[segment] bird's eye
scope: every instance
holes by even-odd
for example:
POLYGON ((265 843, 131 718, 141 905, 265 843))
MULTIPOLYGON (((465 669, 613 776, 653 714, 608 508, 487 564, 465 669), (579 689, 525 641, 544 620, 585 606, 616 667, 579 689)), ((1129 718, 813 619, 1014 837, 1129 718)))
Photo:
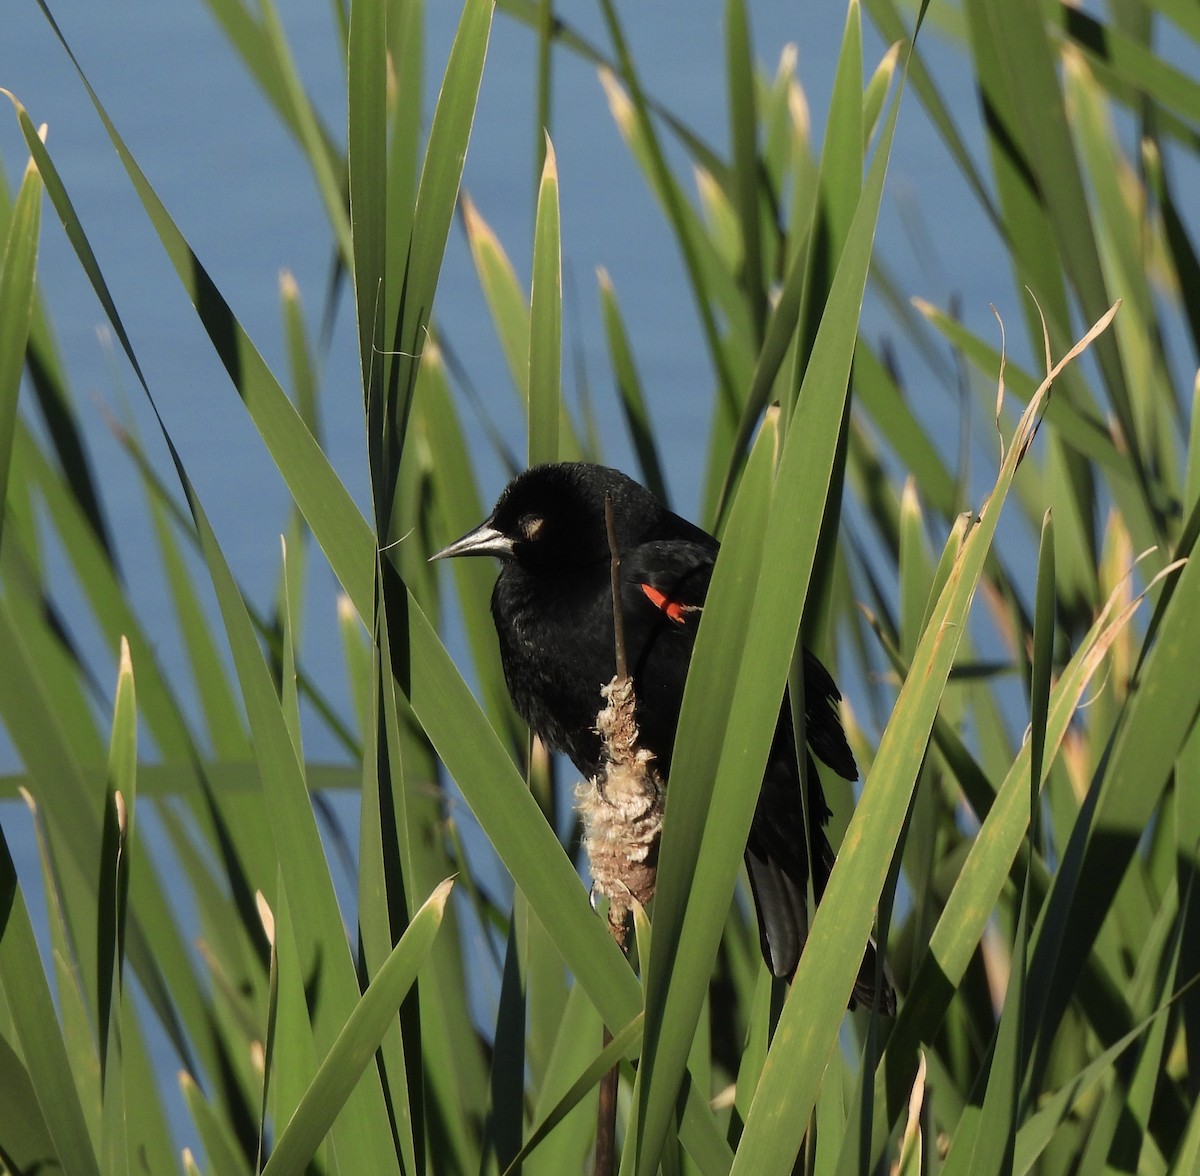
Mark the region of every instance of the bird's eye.
POLYGON ((531 542, 536 540, 544 525, 545 520, 542 516, 530 513, 521 517, 518 523, 519 530, 526 541, 531 542))

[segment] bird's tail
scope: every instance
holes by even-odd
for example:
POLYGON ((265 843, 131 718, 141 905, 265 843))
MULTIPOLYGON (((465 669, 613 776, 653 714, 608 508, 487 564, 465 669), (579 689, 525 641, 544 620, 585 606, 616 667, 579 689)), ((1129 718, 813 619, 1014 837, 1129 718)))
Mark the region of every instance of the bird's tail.
MULTIPOLYGON (((787 871, 779 859, 768 853, 760 853, 752 846, 747 848, 745 857, 757 915, 761 950, 774 975, 792 979, 808 932, 807 879, 797 870, 787 871)), ((880 971, 876 944, 873 938, 868 941, 849 1003, 851 1010, 859 1005, 875 1007, 886 1016, 895 1016, 896 996, 893 980, 885 961, 880 971)), ((815 899, 820 902, 835 859, 833 850, 820 828, 812 830, 812 859, 815 864, 813 881, 815 899)))
MULTIPOLYGON (((868 940, 853 988, 849 1006, 852 1010, 859 1003, 869 1008, 874 1006, 885 1016, 894 1017, 896 1012, 896 996, 893 977, 886 961, 879 961, 876 940, 871 936, 868 940)), ((814 830, 814 893, 817 903, 821 900, 836 857, 823 831, 814 830)))
POLYGON ((752 842, 746 849, 745 858, 758 924, 761 952, 773 975, 790 979, 796 968, 808 931, 808 913, 805 880, 792 878, 776 857, 758 851, 752 842))

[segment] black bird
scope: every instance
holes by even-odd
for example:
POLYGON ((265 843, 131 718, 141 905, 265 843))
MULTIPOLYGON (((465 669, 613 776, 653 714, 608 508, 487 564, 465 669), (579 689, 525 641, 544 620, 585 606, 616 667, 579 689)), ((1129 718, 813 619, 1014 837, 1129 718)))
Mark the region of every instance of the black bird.
MULTIPOLYGON (((616 674, 605 499, 610 496, 620 557, 621 606, 641 744, 652 753, 664 779, 668 779, 683 691, 700 616, 719 545, 709 534, 665 508, 651 492, 616 470, 585 462, 535 466, 508 483, 487 520, 433 557, 498 556, 502 566, 490 601, 508 689, 518 712, 547 745, 568 755, 578 770, 590 778, 602 768, 601 742, 594 725, 602 703, 598 689, 616 674)), ((808 757, 809 841, 807 847, 790 704, 784 699, 744 856, 756 908, 762 954, 774 976, 792 977, 808 930, 807 887, 809 863, 814 863, 814 893, 819 902, 835 857, 823 830, 829 813, 815 765, 808 757)), ((808 650, 803 651, 807 743, 823 761, 849 781, 859 774, 835 707, 841 696, 829 672, 808 650)), ((877 995, 875 947, 869 943, 851 998, 893 1015, 896 995, 886 975, 877 995)))

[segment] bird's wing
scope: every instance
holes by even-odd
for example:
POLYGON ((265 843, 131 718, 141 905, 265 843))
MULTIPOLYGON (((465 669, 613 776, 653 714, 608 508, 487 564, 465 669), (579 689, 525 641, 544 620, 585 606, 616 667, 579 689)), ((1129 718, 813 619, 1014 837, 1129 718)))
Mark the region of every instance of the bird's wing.
POLYGON ((841 695, 830 673, 815 655, 806 648, 803 654, 806 732, 807 742, 820 759, 848 781, 858 779, 857 765, 845 735, 838 710, 841 695))
POLYGON ((709 585, 716 552, 707 545, 691 541, 666 540, 643 543, 621 557, 622 599, 630 614, 647 624, 664 618, 695 633, 709 585))

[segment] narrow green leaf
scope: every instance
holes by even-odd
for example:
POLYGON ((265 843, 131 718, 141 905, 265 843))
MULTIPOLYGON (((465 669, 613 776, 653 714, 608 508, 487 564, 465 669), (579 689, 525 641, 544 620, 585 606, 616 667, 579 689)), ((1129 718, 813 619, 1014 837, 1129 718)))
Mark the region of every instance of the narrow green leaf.
POLYGON ((1168 1176, 1186 1176, 1200 1167, 1200 1102, 1193 1105, 1188 1121, 1186 1132, 1172 1161, 1168 1176))
POLYGON ((367 423, 368 447, 377 528, 383 533, 388 527, 407 413, 396 400, 391 380, 393 369, 400 368, 401 358, 391 354, 388 322, 386 190, 387 127, 386 120, 386 5, 376 0, 363 0, 352 5, 349 28, 347 77, 348 87, 348 163, 355 299, 361 376, 367 423))
POLYGON ((343 259, 351 258, 350 230, 345 191, 345 160, 305 94, 289 51, 279 17, 273 5, 266 0, 253 12, 238 0, 206 0, 206 6, 286 127, 297 140, 310 167, 343 259))
POLYGON ((516 390, 523 405, 528 405, 530 338, 530 311, 514 269, 498 238, 468 195, 464 192, 461 198, 463 220, 476 272, 516 390))
MULTIPOLYGON (((418 428, 431 450, 432 497, 443 529, 434 532, 433 549, 438 549, 476 525, 485 514, 464 432, 440 356, 435 353, 422 366, 418 394, 418 428)), ((518 756, 524 756, 529 733, 513 710, 499 661, 489 603, 496 570, 482 560, 454 560, 452 570, 475 667, 475 676, 491 723, 518 756)), ((526 324, 525 349, 521 354, 527 357, 528 335, 526 324)))
MULTIPOLYGON (((1053 966, 1053 976, 1039 1043, 1039 1068, 1045 1064, 1045 1050, 1070 1001, 1079 973, 1093 946, 1099 928, 1167 782, 1172 765, 1194 723, 1200 703, 1200 679, 1192 672, 1200 654, 1200 633, 1193 622, 1200 605, 1200 561, 1190 558, 1178 575, 1151 648, 1138 672, 1139 687, 1131 696, 1103 770, 1093 782, 1095 810, 1090 819, 1077 822, 1040 918, 1033 966, 1053 966)), ((1111 1027, 1095 1025, 1103 1040, 1111 1034, 1111 1027)))
POLYGON ((299 413, 310 433, 320 442, 321 438, 317 402, 319 377, 308 336, 298 284, 291 271, 283 270, 279 277, 280 298, 293 387, 293 394, 299 413))
POLYGON ((387 395, 391 400, 395 389, 396 403, 392 406, 390 427, 396 431, 395 448, 401 445, 420 359, 427 344, 426 334, 444 251, 457 199, 490 34, 493 0, 466 0, 446 67, 432 121, 416 199, 410 243, 395 325, 387 324, 392 332, 388 345, 395 354, 389 377, 387 395))
POLYGON ((739 301, 726 274, 724 282, 714 285, 714 269, 705 263, 705 236, 671 173, 652 121, 650 109, 638 76, 614 5, 611 0, 602 0, 604 18, 615 49, 622 79, 628 91, 628 98, 618 92, 609 73, 602 70, 601 77, 621 132, 640 148, 655 191, 664 205, 667 217, 680 247, 718 383, 717 404, 721 413, 736 421, 739 396, 733 378, 733 371, 709 297, 709 291, 728 285, 731 297, 723 302, 728 313, 739 301))
MULTIPOLYGON (((198 762, 141 763, 138 768, 139 793, 160 799, 191 795, 201 787, 201 774, 209 781, 214 796, 230 796, 253 793, 258 787, 257 765, 252 760, 232 761, 203 760, 198 762)), ((312 791, 355 790, 361 786, 361 773, 357 766, 308 761, 305 774, 312 791)), ((20 788, 28 788, 32 777, 26 771, 0 776, 0 800, 16 799, 20 788)), ((87 788, 102 791, 106 774, 104 763, 79 764, 79 772, 87 788)))
MULTIPOLYGON (((1044 1152, 1075 1110, 1103 1080, 1111 1076, 1114 1064, 1128 1048, 1142 1036, 1151 1025, 1163 1019, 1163 1015, 1169 1008, 1169 1004, 1160 1007, 1091 1060, 1062 1086, 1047 1096, 1039 1107, 1029 1115, 1018 1132, 1012 1170, 1015 1176, 1023 1176, 1032 1171, 1044 1152)), ((1181 1174, 1190 1170, 1184 1166, 1178 1170, 1181 1174)))
POLYGON ((760 337, 765 320, 767 303, 760 222, 760 162, 758 150, 758 122, 755 98, 755 82, 748 17, 744 0, 727 0, 725 7, 725 37, 730 136, 732 148, 734 197, 739 221, 742 251, 739 268, 739 277, 754 323, 756 336, 760 337))
MULTIPOLYGON (((414 3, 399 6, 384 5, 388 15, 387 21, 388 109, 389 142, 386 184, 387 252, 386 264, 388 274, 403 274, 411 240, 421 162, 420 145, 428 123, 425 51, 426 47, 425 24, 426 3, 414 3)), ((383 322, 391 324, 398 320, 404 291, 398 281, 388 283, 386 305, 383 309, 383 322)))
MULTIPOLYGON (((829 1054, 835 1046, 840 1009, 857 968, 871 922, 873 897, 881 891, 937 710, 965 625, 966 615, 992 541, 1002 506, 1020 461, 1034 435, 1042 401, 1051 386, 1049 377, 1024 413, 987 502, 967 539, 922 639, 880 745, 870 776, 847 830, 823 900, 819 906, 750 1113, 733 1171, 782 1172, 796 1153, 807 1114, 814 1102, 829 1054)), ((1054 369, 1054 376, 1109 323, 1114 307, 1054 369)))
MULTIPOLYGON (((418 193, 412 238, 413 255, 405 293, 414 329, 427 320, 458 193, 459 181, 466 153, 491 26, 493 0, 466 0, 443 79, 433 118, 418 193)), ((414 331, 401 340, 418 356, 422 340, 414 331)))
POLYGON ((280 705, 290 735, 296 758, 302 766, 304 760, 297 680, 296 674, 294 592, 301 585, 296 585, 294 574, 290 570, 291 561, 286 540, 281 536, 281 573, 280 578, 282 601, 281 615, 282 629, 281 638, 282 656, 279 668, 280 680, 280 705))
MULTIPOLYGON (((371 715, 371 690, 372 686, 370 650, 362 622, 348 598, 341 593, 336 600, 337 624, 341 638, 347 677, 360 737, 364 740, 370 729, 371 715)), ((312 765, 305 768, 311 782, 312 765)))
MULTIPOLYGON (((137 762, 137 713, 133 674, 128 644, 123 642, 114 710, 103 823, 100 879, 97 909, 98 939, 97 968, 99 1052, 107 1118, 108 1063, 115 1057, 119 1062, 121 1027, 123 1019, 123 978, 129 882, 129 847, 133 844, 137 762)), ((118 1153, 127 1158, 127 1148, 120 1146, 118 1153)), ((114 1076, 118 1089, 122 1079, 120 1072, 114 1076)))
MULTIPOLYGON (((1113 22, 1105 22, 1088 13, 1061 3, 1049 8, 1050 17, 1070 40, 1116 83, 1112 88, 1122 90, 1121 96, 1142 101, 1148 99, 1194 126, 1200 119, 1200 82, 1150 46, 1129 35, 1113 22)), ((1196 24, 1193 11, 1186 17, 1196 24)), ((1179 14, 1187 11, 1178 7, 1179 14)))
MULTIPOLYGON (((31 793, 21 796, 33 822, 46 909, 46 921, 50 947, 48 976, 52 976, 62 1034, 90 1135, 99 1154, 104 1142, 103 1099, 100 1078, 100 1067, 93 1027, 94 992, 88 983, 95 984, 95 976, 89 960, 80 957, 75 944, 87 940, 72 927, 80 922, 79 910, 95 923, 97 907, 92 893, 73 876, 72 863, 58 864, 43 811, 31 793)), ((15 1028, 10 1033, 12 1040, 20 1040, 15 1028)))
POLYGON ((6 841, 0 829, 0 911, 4 912, 0 928, 0 984, 19 1038, 21 1052, 53 1145, 53 1159, 65 1170, 85 1176, 99 1176, 100 1168, 74 1080, 74 1071, 62 1037, 36 940, 6 841))
POLYGON ((1031 842, 1036 849, 1040 833, 1038 818, 1040 784, 1046 747, 1046 732, 1051 685, 1055 619, 1054 612, 1057 582, 1055 552, 1055 532, 1049 508, 1043 519, 1037 572, 1032 677, 1030 688, 1031 727, 1030 732, 1031 798, 1030 802, 1031 842))
POLYGON ((642 1030, 641 1014, 614 1035, 607 1045, 588 1064, 557 1102, 538 1118, 536 1125, 515 1157, 505 1170, 505 1176, 518 1170, 520 1165, 569 1114, 599 1082, 605 1073, 625 1058, 636 1057, 642 1030))
MULTIPOLYGON (((1031 287, 1046 316, 1054 346, 1062 346, 1069 333, 1068 285, 1076 293, 1088 322, 1097 320, 1112 300, 1101 268, 1091 213, 1058 78, 1057 59, 1038 0, 1017 0, 997 7, 986 0, 969 0, 966 6, 982 98, 989 108, 989 136, 1016 265, 1018 279, 1031 287)), ((1136 461, 1141 447, 1116 338, 1100 338, 1095 351, 1115 413, 1136 461)), ((1038 338, 1037 321, 1030 312, 1031 333, 1038 338)))
POLYGON ((850 0, 831 93, 819 174, 821 193, 818 220, 810 246, 808 288, 805 295, 809 315, 820 315, 825 292, 831 288, 836 267, 857 210, 863 186, 863 171, 867 145, 865 132, 861 12, 858 0, 850 0))
MULTIPOLYGON (((681 715, 681 732, 694 731, 692 736, 677 739, 659 857, 653 942, 646 958, 646 1023, 643 1056, 635 1089, 638 1129, 627 1134, 626 1155, 634 1148, 638 1164, 657 1164, 686 1064, 691 1036, 712 969, 690 961, 685 973, 678 959, 689 948, 685 937, 689 915, 698 919, 703 898, 709 939, 714 953, 721 929, 711 912, 727 909, 728 897, 722 903, 717 896, 720 886, 730 895, 745 836, 724 822, 722 834, 735 851, 725 854, 728 877, 714 881, 710 869, 700 874, 699 863, 719 760, 751 612, 744 604, 753 595, 762 560, 762 522, 769 509, 775 430, 764 427, 751 454, 730 514, 728 533, 708 591, 691 667, 708 667, 689 675, 681 715), (692 894, 697 885, 704 885, 703 897, 692 894)), ((691 934, 692 954, 708 945, 691 934)))
POLYGON ((197 693, 204 713, 209 745, 218 756, 249 761, 253 753, 245 728, 245 719, 227 675, 227 663, 222 657, 171 524, 157 494, 143 476, 157 540, 197 693))
POLYGON ((514 896, 514 910, 510 920, 495 1022, 490 1075, 489 1120, 487 1126, 487 1155, 502 1171, 511 1167, 521 1146, 525 1076, 528 1059, 526 1047, 527 1025, 526 992, 528 981, 525 954, 520 949, 519 913, 522 907, 528 909, 518 890, 514 896))
POLYGON ((888 443, 904 467, 916 478, 922 499, 946 518, 952 518, 962 505, 955 479, 930 437, 921 426, 898 385, 870 346, 860 337, 855 349, 854 372, 854 393, 856 404, 866 410, 885 434, 888 443))
POLYGON ((425 959, 439 930, 452 883, 449 879, 438 887, 416 914, 405 933, 356 1005, 280 1136, 262 1175, 298 1171, 310 1160, 316 1148, 342 1110, 372 1057, 425 959))
MULTIPOLYGON (((746 617, 746 592, 714 609, 714 593, 722 579, 720 558, 715 569, 685 693, 675 760, 659 866, 655 944, 648 973, 646 1046, 638 1077, 640 1125, 639 1172, 649 1173, 658 1161, 686 1060, 687 1050, 721 932, 710 912, 726 909, 749 826, 794 649, 832 474, 858 320, 898 105, 890 115, 842 251, 784 447, 766 522, 765 550, 744 640, 738 640, 735 616, 746 617), (706 866, 701 882, 674 876, 671 812, 677 813, 681 802, 708 815, 699 853, 706 866), (738 675, 731 699, 715 692, 704 644, 706 626, 737 650, 738 675), (697 727, 697 695, 714 693, 730 708, 727 727, 711 721, 697 727), (713 802, 703 805, 691 791, 699 780, 712 781, 713 802), (664 889, 674 897, 664 929, 664 889)), ((850 990, 853 971, 847 968, 845 987, 826 987, 822 995, 831 1006, 825 1028, 837 1026, 836 1005, 850 990)), ((790 1118, 802 1131, 808 1108, 790 1118)), ((731 523, 727 542, 744 543, 731 523)), ((876 860, 885 873, 890 853, 876 860)), ((859 945, 865 944, 869 928, 865 925, 859 945)), ((853 951, 853 935, 842 940, 853 951)))
POLYGON ((0 267, 0 539, 3 535, 6 496, 16 420, 18 397, 34 303, 34 286, 43 185, 34 162, 30 159, 11 218, 0 267))
POLYGON ((900 653, 906 660, 911 659, 924 625, 924 610, 933 607, 937 595, 930 593, 933 571, 926 548, 923 517, 914 479, 910 476, 906 482, 901 496, 899 562, 900 584, 900 653))
POLYGON ((248 1176, 251 1171, 239 1149, 238 1141, 232 1135, 228 1121, 207 1101, 191 1076, 185 1072, 180 1074, 180 1088, 203 1148, 209 1171, 215 1176, 248 1176))
MULTIPOLYGON (((263 1097, 261 1109, 259 1171, 265 1156, 265 1116, 269 1110, 277 1131, 293 1117, 320 1064, 321 1056, 316 1042, 305 988, 306 971, 301 954, 296 922, 286 888, 281 877, 276 888, 276 908, 270 909, 260 893, 258 899, 259 913, 271 945, 271 977, 264 1040, 263 1097)), ((328 1160, 329 1142, 321 1142, 316 1151, 316 1158, 328 1160)))
POLYGON ((1020 1105, 1026 1043, 1021 1039, 1026 1006, 1029 912, 1030 894, 1027 884, 1023 890, 1014 937, 1014 946, 1003 1010, 987 1057, 976 1084, 976 1090, 983 1086, 983 1095, 977 1115, 974 1091, 969 1115, 961 1120, 943 1170, 945 1176, 987 1176, 1011 1172, 1020 1105))
MULTIPOLYGON (((414 847, 421 837, 413 814, 416 804, 405 779, 417 772, 406 760, 400 714, 402 697, 398 694, 391 670, 395 648, 392 621, 400 591, 389 578, 390 565, 381 563, 372 668, 372 721, 366 742, 359 836, 359 938, 360 968, 367 978, 378 975, 394 947, 397 935, 415 913, 421 879, 414 860, 414 847)), ((413 1000, 401 1005, 399 1018, 388 1026, 378 1050, 386 1078, 385 1089, 398 1135, 402 1169, 415 1171, 424 1166, 423 1102, 426 1046, 413 1000)))
POLYGON ((641 481, 666 505, 669 501, 656 441, 640 378, 636 369, 632 348, 609 275, 602 267, 598 272, 598 284, 611 364, 628 433, 638 459, 641 481))
POLYGON ((530 311, 528 433, 528 461, 530 466, 556 461, 559 455, 559 421, 561 398, 561 352, 562 296, 560 221, 557 164, 553 146, 547 136, 545 158, 538 194, 534 241, 533 274, 530 311))
MULTIPOLYGON (((45 427, 45 436, 57 459, 57 463, 97 536, 108 549, 112 549, 111 537, 102 506, 93 462, 83 439, 84 424, 79 420, 66 374, 66 367, 51 329, 38 290, 35 285, 27 345, 29 383, 34 396, 34 406, 45 427)), ((0 161, 0 235, 6 238, 11 225, 14 208, 0 161)))
MULTIPOLYGON (((935 79, 926 62, 919 46, 915 44, 915 31, 908 28, 897 4, 892 0, 865 0, 865 6, 886 43, 909 42, 911 46, 906 67, 906 85, 910 86, 925 107, 932 123, 942 138, 980 207, 994 226, 1000 226, 1000 214, 994 203, 990 186, 976 166, 967 142, 955 124, 949 107, 939 91, 935 79)), ((916 22, 918 28, 924 18, 927 5, 922 6, 916 22)), ((934 9, 943 16, 947 9, 934 9)))
MULTIPOLYGON (((534 1095, 529 1121, 533 1126, 522 1149, 524 1160, 523 1172, 529 1176, 556 1176, 560 1172, 582 1170, 595 1141, 599 1098, 598 1085, 580 1089, 576 1083, 595 1057, 602 1038, 602 1023, 581 985, 575 984, 570 988, 543 1079, 534 1095)), ((632 1046, 623 1056, 628 1056, 634 1051, 632 1046)))
MULTIPOLYGON (((172 456, 193 513, 230 642, 248 714, 282 876, 291 907, 306 914, 297 927, 298 946, 305 969, 320 961, 324 999, 317 1003, 313 1018, 314 1037, 319 1053, 331 1048, 336 1024, 347 1015, 357 999, 358 986, 345 940, 340 913, 303 775, 269 671, 259 649, 244 604, 209 523, 172 447, 172 456)), ((338 1139, 348 1155, 382 1173, 393 1170, 397 1164, 390 1138, 369 1128, 382 1112, 382 1093, 376 1071, 356 1090, 338 1127, 338 1139)))
MULTIPOLYGON (((871 1156, 877 1158, 885 1142, 888 1128, 907 1098, 920 1042, 934 1038, 995 908, 1028 825, 1030 744, 1026 741, 1013 762, 962 865, 924 956, 916 970, 908 998, 901 1006, 883 1061, 887 1082, 880 1085, 876 1099, 871 1156)), ((1058 678, 1051 693, 1046 726, 1046 764, 1052 762, 1076 712, 1082 694, 1104 660, 1106 654, 1137 608, 1138 600, 1118 609, 1115 598, 1103 611, 1058 678)), ((853 1170, 846 1162, 852 1153, 846 1151, 838 1171, 843 1174, 853 1170)))
POLYGON ((1190 515, 1200 503, 1200 410, 1200 371, 1198 371, 1193 384, 1192 397, 1191 424, 1188 449, 1188 462, 1185 479, 1183 508, 1185 515, 1190 515))
MULTIPOLYGON (((347 592, 363 615, 370 615, 372 537, 364 519, 300 417, 152 189, 80 69, 91 100, 211 340, 291 492, 347 592)), ((140 367, 93 252, 51 158, 36 135, 23 107, 18 113, 23 132, 63 226, 140 383, 146 387, 140 367)))
MULTIPOLYGON (((346 161, 305 91, 288 46, 282 22, 272 0, 260 0, 262 46, 248 46, 242 49, 243 62, 261 84, 267 79, 266 88, 270 96, 278 95, 276 102, 281 118, 296 138, 311 172, 341 257, 348 260, 351 256, 351 230, 346 193, 346 161)), ((222 0, 210 0, 215 9, 222 0)))
POLYGON ((37 1100, 37 1094, 27 1069, 6 1035, 0 1035, 0 1087, 6 1094, 0 1102, 0 1136, 4 1141, 4 1150, 9 1160, 18 1171, 34 1170, 54 1154, 54 1145, 37 1100))
POLYGON ((885 101, 895 78, 901 46, 906 42, 907 38, 895 40, 884 55, 867 83, 863 97, 863 136, 864 144, 869 143, 878 127, 878 121, 885 107, 885 101))

